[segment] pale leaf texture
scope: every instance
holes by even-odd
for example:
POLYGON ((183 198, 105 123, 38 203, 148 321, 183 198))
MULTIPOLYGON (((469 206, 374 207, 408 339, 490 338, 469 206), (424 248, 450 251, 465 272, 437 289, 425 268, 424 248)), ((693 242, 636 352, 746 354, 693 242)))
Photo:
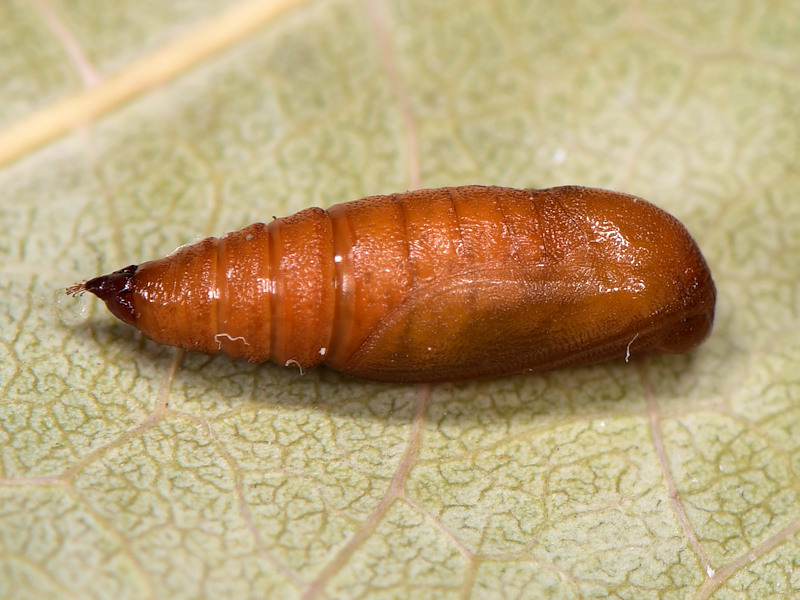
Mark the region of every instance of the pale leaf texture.
POLYGON ((203 598, 787 598, 800 596, 800 138, 800 4, 789 2, 675 2, 350 0, 206 2, 11 0, 0 8, 0 390, 0 598, 198 599, 203 598), (306 208, 407 189, 474 183, 535 187, 568 184, 608 187, 646 197, 683 220, 707 256, 719 290, 716 328, 710 340, 693 354, 430 388, 362 382, 322 368, 308 373, 161 348, 114 319, 95 298, 67 299, 62 289, 80 280, 165 254, 182 244, 306 208))

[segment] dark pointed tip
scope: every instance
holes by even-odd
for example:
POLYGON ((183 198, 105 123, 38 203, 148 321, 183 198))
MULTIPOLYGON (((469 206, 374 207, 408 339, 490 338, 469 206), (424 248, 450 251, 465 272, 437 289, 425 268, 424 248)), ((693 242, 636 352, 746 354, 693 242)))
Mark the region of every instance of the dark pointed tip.
POLYGON ((131 294, 133 290, 132 280, 139 265, 131 265, 118 271, 91 279, 80 285, 78 291, 88 291, 104 301, 111 313, 124 322, 132 325, 136 323, 131 294))

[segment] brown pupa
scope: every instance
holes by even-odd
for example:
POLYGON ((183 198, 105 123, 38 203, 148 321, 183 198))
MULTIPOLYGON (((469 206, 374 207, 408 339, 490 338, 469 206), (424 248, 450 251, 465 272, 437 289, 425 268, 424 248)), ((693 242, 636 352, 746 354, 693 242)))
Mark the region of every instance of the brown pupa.
POLYGON ((476 186, 463 186, 370 197, 324 209, 314 208, 180 248, 166 258, 131 266, 69 288, 71 295, 88 291, 102 299, 113 314, 155 341, 191 350, 309 368, 322 364, 359 378, 396 382, 454 381, 591 364, 609 359, 655 353, 683 353, 692 350, 711 333, 716 293, 708 266, 692 237, 678 220, 641 198, 607 190, 570 186, 539 190, 476 186))

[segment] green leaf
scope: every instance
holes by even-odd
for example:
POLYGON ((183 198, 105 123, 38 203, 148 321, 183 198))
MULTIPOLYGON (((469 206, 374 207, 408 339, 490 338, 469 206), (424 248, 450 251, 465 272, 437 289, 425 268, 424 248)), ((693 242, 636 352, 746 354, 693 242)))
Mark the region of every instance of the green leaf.
POLYGON ((797 3, 425 1, 82 2, 13 0, 0 8, 0 227, 0 596, 4 598, 689 598, 776 598, 800 594, 800 201, 800 81, 800 16, 797 3), (368 383, 322 369, 301 375, 294 369, 188 354, 155 345, 113 318, 95 299, 67 299, 62 288, 89 277, 163 255, 179 245, 304 208, 412 188, 469 183, 541 187, 570 183, 613 188, 646 197, 679 217, 696 237, 712 268, 719 292, 716 331, 696 353, 489 381, 427 387, 368 383))

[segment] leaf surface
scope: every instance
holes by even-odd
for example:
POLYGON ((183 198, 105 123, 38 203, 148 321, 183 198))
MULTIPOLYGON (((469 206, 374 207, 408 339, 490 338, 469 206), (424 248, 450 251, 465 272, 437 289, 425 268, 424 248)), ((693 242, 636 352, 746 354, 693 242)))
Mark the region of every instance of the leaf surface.
POLYGON ((800 320, 800 155, 800 16, 792 3, 459 2, 384 1, 86 2, 15 0, 0 9, 0 161, 0 391, 0 597, 7 598, 607 598, 771 598, 800 592, 800 320), (83 279, 166 254, 182 244, 306 208, 414 188, 472 183, 533 187, 574 184, 613 188, 643 196, 679 217, 696 237, 713 270, 719 293, 715 334, 694 354, 431 388, 358 382, 322 368, 311 373, 178 352, 146 341, 91 299, 67 300, 62 289, 83 279))

